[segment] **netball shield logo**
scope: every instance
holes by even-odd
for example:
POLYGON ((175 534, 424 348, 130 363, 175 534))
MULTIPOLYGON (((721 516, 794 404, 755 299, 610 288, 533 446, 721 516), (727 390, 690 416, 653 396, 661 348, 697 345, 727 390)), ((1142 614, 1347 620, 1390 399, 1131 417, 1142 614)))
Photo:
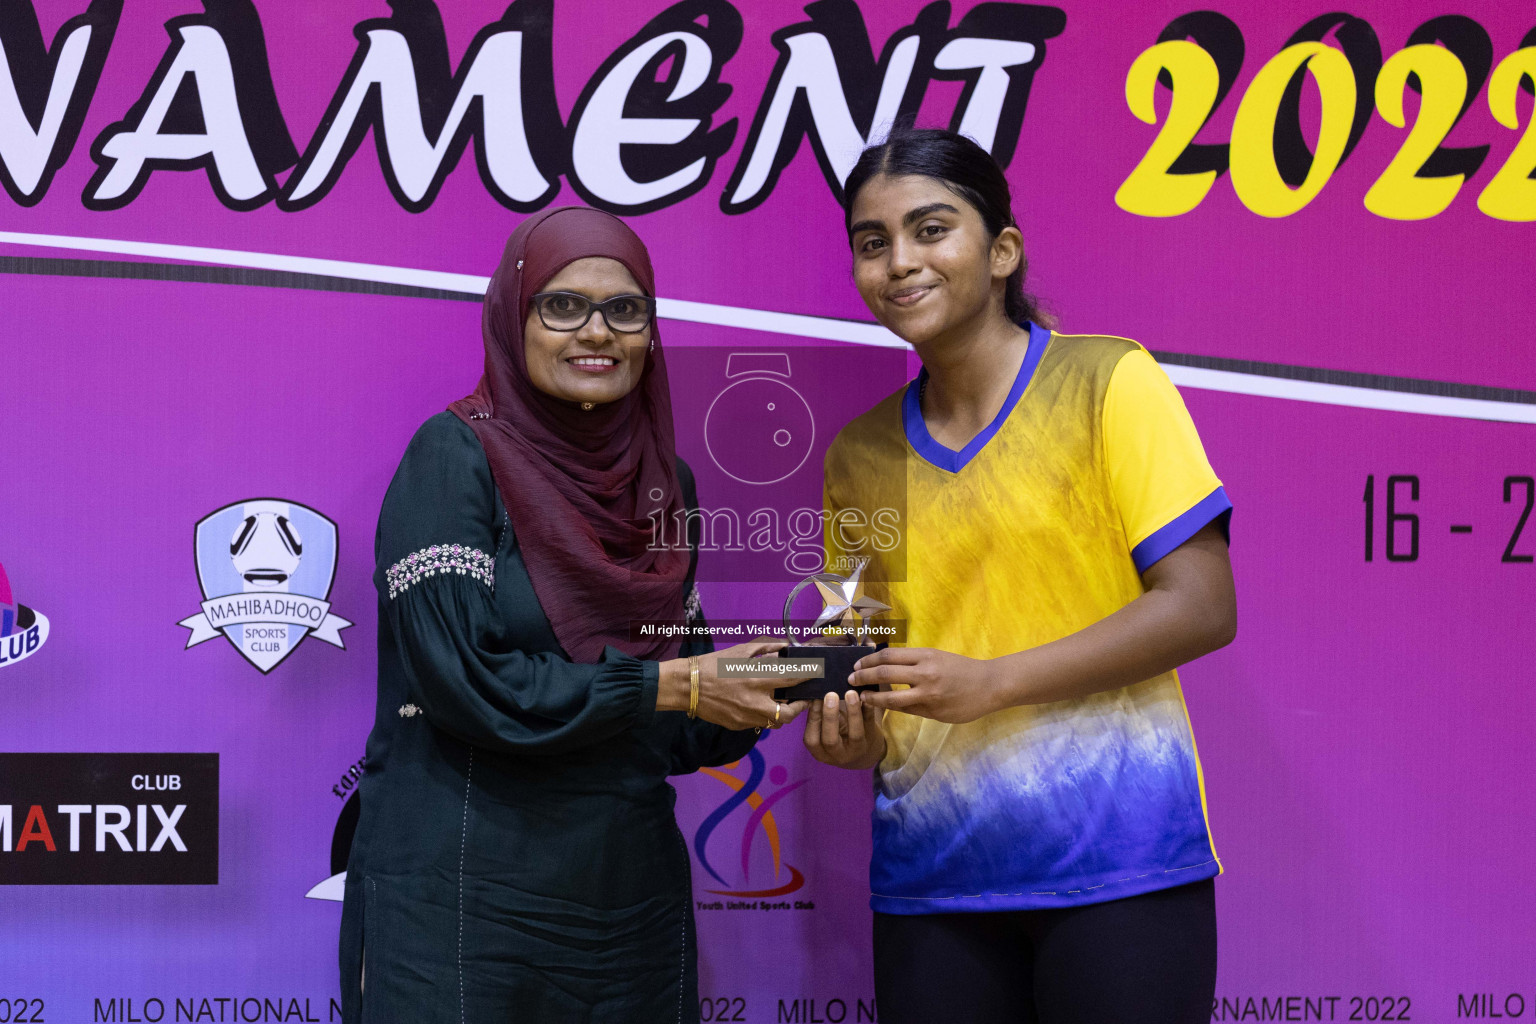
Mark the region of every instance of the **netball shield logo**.
POLYGON ((329 594, 336 566, 337 528, 333 522, 312 509, 294 502, 271 499, 253 499, 224 507, 202 519, 195 528, 195 559, 203 596, 202 611, 178 623, 191 630, 187 648, 224 635, 247 660, 264 674, 270 672, 309 635, 344 649, 340 631, 353 623, 330 613, 329 594))

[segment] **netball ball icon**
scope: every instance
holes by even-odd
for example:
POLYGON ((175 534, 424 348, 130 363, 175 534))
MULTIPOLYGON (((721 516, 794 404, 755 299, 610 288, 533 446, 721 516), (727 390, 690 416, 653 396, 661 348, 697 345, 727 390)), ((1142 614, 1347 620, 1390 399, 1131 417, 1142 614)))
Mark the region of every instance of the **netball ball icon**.
POLYGON ((704 437, 708 452, 718 469, 739 482, 756 485, 772 484, 784 480, 801 468, 812 450, 815 438, 815 422, 808 402, 788 383, 791 373, 788 353, 732 353, 727 360, 726 378, 732 382, 715 398, 704 418, 704 437))

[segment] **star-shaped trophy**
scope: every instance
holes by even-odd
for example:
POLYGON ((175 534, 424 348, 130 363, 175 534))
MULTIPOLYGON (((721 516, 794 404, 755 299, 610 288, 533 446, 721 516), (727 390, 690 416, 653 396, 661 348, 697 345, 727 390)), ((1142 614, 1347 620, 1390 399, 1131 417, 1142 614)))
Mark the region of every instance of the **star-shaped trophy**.
MULTIPOLYGON (((890 610, 889 606, 868 596, 861 578, 864 565, 861 561, 847 578, 825 573, 806 578, 814 582, 823 599, 824 608, 812 627, 816 631, 834 623, 845 630, 851 627, 857 619, 856 641, 862 642, 866 629, 866 623, 869 618, 890 610)), ((786 614, 799 590, 798 586, 786 604, 786 614)))
POLYGON ((852 640, 841 644, 788 646, 779 653, 780 660, 813 659, 822 663, 820 674, 806 676, 802 682, 775 691, 775 698, 782 701, 820 700, 829 692, 844 693, 851 688, 862 692, 878 688, 874 686, 849 687, 849 680, 854 664, 862 657, 889 645, 883 643, 872 645, 866 642, 868 619, 890 610, 889 606, 869 596, 861 578, 865 562, 860 562, 848 577, 827 573, 818 573, 804 578, 792 589, 785 603, 783 617, 786 638, 791 636, 791 612, 795 599, 813 583, 823 598, 824 607, 811 628, 816 634, 834 626, 833 633, 852 640))

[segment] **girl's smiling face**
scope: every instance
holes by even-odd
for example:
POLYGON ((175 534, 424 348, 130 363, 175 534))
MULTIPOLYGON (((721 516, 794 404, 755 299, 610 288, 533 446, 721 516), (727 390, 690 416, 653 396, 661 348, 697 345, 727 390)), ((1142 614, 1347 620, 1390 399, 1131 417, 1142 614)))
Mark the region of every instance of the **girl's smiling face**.
POLYGON ((850 231, 855 285, 876 319, 908 343, 919 346, 960 326, 984 324, 989 315, 1003 316, 1004 285, 1022 258, 1021 236, 1016 228, 1006 228, 992 239, 978 211, 940 179, 917 175, 872 177, 859 191, 852 206, 850 231))

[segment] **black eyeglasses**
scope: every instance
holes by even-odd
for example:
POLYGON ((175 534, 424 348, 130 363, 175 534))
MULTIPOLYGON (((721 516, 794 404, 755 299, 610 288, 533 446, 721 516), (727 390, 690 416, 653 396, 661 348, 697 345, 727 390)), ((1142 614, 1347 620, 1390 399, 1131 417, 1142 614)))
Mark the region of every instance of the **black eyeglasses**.
POLYGON ((600 312, 606 323, 612 330, 622 333, 637 333, 647 329, 654 315, 655 299, 641 295, 620 295, 598 303, 580 294, 557 291, 540 293, 533 295, 533 303, 544 326, 550 330, 566 332, 578 330, 587 323, 595 311, 600 312))

